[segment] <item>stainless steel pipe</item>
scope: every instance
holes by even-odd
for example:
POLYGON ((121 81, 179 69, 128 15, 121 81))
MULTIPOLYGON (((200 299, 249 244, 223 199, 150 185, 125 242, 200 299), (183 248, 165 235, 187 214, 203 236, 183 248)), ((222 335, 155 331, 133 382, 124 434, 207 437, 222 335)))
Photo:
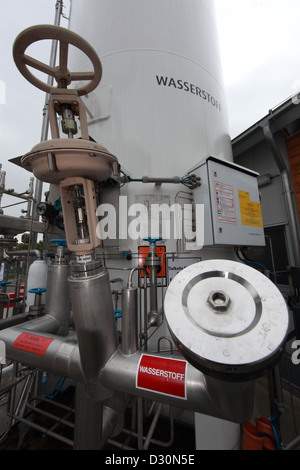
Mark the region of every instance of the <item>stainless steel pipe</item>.
POLYGON ((46 317, 41 318, 18 326, 0 331, 0 341, 4 341, 6 348, 6 358, 40 370, 52 372, 59 376, 63 376, 81 382, 85 381, 81 366, 79 352, 75 334, 73 334, 66 338, 60 337, 39 331, 31 330, 26 329, 29 323, 37 322, 41 328, 43 324, 41 320, 46 319, 44 324, 46 328, 48 324, 46 317), (41 349, 37 353, 34 348, 34 342, 41 344, 45 341, 48 342, 48 346, 41 349), (24 341, 19 340, 21 334, 27 334, 24 341))
MULTIPOLYGON (((186 391, 186 400, 154 391, 138 388, 136 382, 139 363, 142 353, 138 352, 130 356, 125 356, 118 349, 94 378, 94 382, 98 385, 100 390, 106 390, 117 391, 146 398, 173 406, 223 419, 225 418, 237 423, 249 420, 252 414, 252 400, 246 401, 241 398, 235 406, 235 399, 231 400, 230 408, 226 410, 229 394, 224 395, 226 384, 222 387, 222 382, 210 383, 208 391, 205 376, 188 363, 185 383, 186 391), (243 415, 241 419, 241 405, 243 409, 243 415)), ((0 332, 0 339, 6 343, 6 357, 26 365, 67 377, 78 382, 86 383, 86 376, 81 365, 79 350, 75 335, 65 338, 43 333, 43 337, 52 340, 44 352, 43 356, 14 347, 14 343, 23 332, 34 334, 23 328, 11 328, 0 332)), ((157 353, 156 357, 166 357, 157 353)), ((87 387, 90 396, 91 388, 87 387)))
POLYGON ((125 408, 125 397, 121 394, 117 394, 107 401, 96 401, 89 398, 86 393, 86 390, 83 384, 77 384, 76 391, 76 410, 75 423, 74 450, 101 450, 106 441, 115 435, 119 435, 124 426, 124 421, 123 417, 125 408))
POLYGON ((130 355, 136 353, 138 349, 138 297, 137 299, 138 288, 129 287, 122 290, 122 343, 121 347, 123 355, 130 355))
POLYGON ((7 250, 5 251, 7 255, 7 256, 14 257, 25 257, 29 256, 30 257, 34 257, 38 259, 42 259, 42 255, 41 251, 37 250, 7 250))
POLYGON ((80 356, 88 393, 91 398, 96 400, 100 400, 110 397, 109 391, 103 390, 99 382, 98 377, 100 372, 117 348, 117 335, 112 298, 108 273, 106 269, 95 262, 90 264, 78 264, 72 266, 72 274, 68 281, 71 302, 80 353, 80 356))
MULTIPOLYGON (((155 392, 155 391, 137 388, 137 376, 139 363, 142 353, 138 351, 135 355, 129 356, 125 356, 118 350, 104 368, 100 378, 102 385, 113 390, 122 391, 129 394, 142 397, 188 410, 218 418, 224 419, 224 412, 212 399, 207 389, 205 376, 199 371, 189 364, 187 365, 186 380, 186 400, 177 397, 155 392)), ((249 407, 245 402, 242 421, 241 420, 240 402, 235 409, 234 399, 230 410, 231 412, 230 420, 239 423, 250 419, 253 411, 252 404, 252 400, 249 407)), ((157 353, 156 357, 166 357, 157 353)), ((224 393, 224 389, 220 389, 220 394, 224 393)), ((218 390, 214 388, 214 394, 218 390)))
POLYGON ((53 263, 48 267, 47 286, 46 309, 46 314, 54 318, 58 324, 58 328, 56 332, 58 335, 67 336, 69 332, 70 314, 70 302, 68 290, 68 279, 70 272, 70 268, 69 264, 54 263, 53 263))

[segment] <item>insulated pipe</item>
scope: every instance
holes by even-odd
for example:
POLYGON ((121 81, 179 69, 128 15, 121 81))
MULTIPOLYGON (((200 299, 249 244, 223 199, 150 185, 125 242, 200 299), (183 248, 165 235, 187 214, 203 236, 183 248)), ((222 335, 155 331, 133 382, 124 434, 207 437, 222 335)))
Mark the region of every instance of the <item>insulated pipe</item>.
MULTIPOLYGON (((225 410, 218 408, 207 391, 205 376, 199 371, 189 364, 187 367, 185 387, 186 387, 186 400, 147 389, 142 389, 137 387, 137 377, 139 364, 142 353, 139 352, 131 356, 125 356, 118 350, 104 368, 100 378, 101 382, 105 387, 118 391, 122 391, 130 395, 138 396, 188 410, 218 418, 224 419, 224 414, 225 410)), ((240 423, 248 421, 251 417, 253 410, 253 404, 252 400, 243 403, 243 410, 241 410, 241 399, 235 408, 234 399, 231 408, 231 412, 230 421, 240 423)), ((158 354, 154 357, 167 357, 158 354)), ((217 394, 217 388, 213 391, 217 394)), ((222 382, 218 381, 221 387, 222 382)), ((220 394, 225 390, 221 389, 220 394)))
MULTIPOLYGON (((126 394, 138 396, 168 404, 177 407, 218 418, 224 419, 224 410, 219 409, 211 397, 206 386, 206 380, 203 374, 188 363, 185 381, 186 399, 168 395, 149 389, 142 389, 137 387, 137 378, 138 368, 142 353, 138 352, 130 356, 124 356, 118 349, 108 361, 95 380, 98 384, 98 388, 104 390, 118 391, 126 394)), ((6 346, 6 357, 29 366, 50 372, 81 382, 86 383, 86 378, 81 365, 78 345, 75 336, 64 338, 44 333, 36 335, 22 326, 21 327, 7 329, 0 332, 0 341, 4 341, 6 346), (32 341, 39 339, 51 340, 41 355, 32 351, 32 341), (33 336, 27 350, 16 348, 16 340, 20 341, 20 336, 24 332, 33 336)), ((253 411, 251 400, 243 403, 243 416, 241 416, 240 399, 236 409, 233 399, 231 406, 231 413, 230 420, 237 423, 249 421, 253 411)), ((154 357, 167 358, 158 354, 154 357)), ((213 393, 218 393, 216 385, 213 393)), ((225 390, 220 389, 220 395, 225 390)), ((29 323, 38 322, 35 320, 29 323)), ((219 380, 219 385, 223 384, 219 380)))
POLYGON ((137 295, 138 289, 133 287, 128 287, 122 289, 122 341, 121 350, 124 355, 130 355, 136 353, 138 349, 138 299, 137 295))
POLYGON ((67 336, 69 332, 70 314, 70 303, 68 291, 68 277, 70 273, 70 268, 69 264, 63 264, 53 263, 48 267, 47 286, 46 309, 46 315, 53 317, 58 323, 59 327, 55 333, 63 336, 67 336))
POLYGON ((0 321, 0 330, 8 330, 12 327, 19 325, 19 327, 25 330, 32 332, 42 332, 52 334, 56 334, 60 326, 60 325, 57 319, 50 315, 45 315, 41 317, 28 321, 29 317, 29 312, 24 313, 16 315, 12 317, 5 318, 0 321))
POLYGON ((102 400, 110 396, 109 391, 103 390, 99 382, 98 376, 100 372, 117 348, 117 334, 108 271, 101 266, 96 262, 88 264, 77 264, 72 266, 72 274, 68 280, 70 297, 74 319, 74 322, 77 335, 81 361, 83 369, 88 393, 91 399, 102 400))
POLYGON ((76 385, 75 404, 76 413, 75 418, 74 443, 74 450, 100 450, 100 446, 102 441, 103 413, 103 402, 93 400, 86 394, 86 390, 84 384, 79 383, 76 385))
POLYGON ((47 281, 47 292, 46 315, 27 322, 26 321, 29 317, 29 312, 4 319, 0 323, 0 331, 19 324, 21 328, 35 332, 42 332, 67 336, 69 328, 70 305, 69 304, 69 298, 67 294, 67 276, 69 273, 69 266, 63 265, 50 266, 49 269, 47 281))
POLYGON ((117 394, 109 400, 104 402, 92 400, 87 396, 84 384, 78 383, 76 387, 76 411, 75 422, 74 445, 74 450, 101 450, 106 441, 111 437, 120 433, 124 426, 123 418, 125 407, 125 397, 121 394, 117 394))
POLYGON ((46 333, 41 333, 41 328, 37 333, 33 327, 33 323, 37 322, 42 326, 48 327, 46 321, 44 325, 40 322, 43 318, 23 324, 18 327, 9 328, 0 332, 0 341, 4 341, 6 348, 6 358, 21 363, 30 367, 54 373, 57 375, 66 377, 79 382, 84 382, 84 376, 82 370, 76 337, 73 334, 66 338, 60 337, 46 333), (31 330, 25 329, 31 324, 31 330))
POLYGON ((29 321, 21 325, 18 326, 22 328, 22 329, 27 330, 34 333, 37 332, 41 332, 51 334, 56 334, 60 327, 60 323, 59 322, 54 316, 47 314, 43 316, 29 321))
MULTIPOLYGON (((118 350, 104 368, 98 381, 106 388, 158 401, 182 408, 217 417, 222 419, 222 415, 214 405, 207 392, 205 386, 204 376, 192 366, 188 366, 186 385, 187 391, 187 400, 183 400, 175 397, 171 397, 151 391, 146 391, 136 388, 136 377, 139 361, 141 354, 137 353, 131 356, 124 356, 118 350)), ((4 341, 6 345, 6 357, 10 359, 38 369, 54 373, 85 384, 85 378, 81 365, 78 345, 74 337, 67 338, 63 339, 53 335, 43 333, 41 338, 46 338, 52 341, 45 350, 43 356, 32 352, 15 348, 14 344, 21 334, 28 331, 20 328, 11 328, 0 332, 0 340, 4 341)))

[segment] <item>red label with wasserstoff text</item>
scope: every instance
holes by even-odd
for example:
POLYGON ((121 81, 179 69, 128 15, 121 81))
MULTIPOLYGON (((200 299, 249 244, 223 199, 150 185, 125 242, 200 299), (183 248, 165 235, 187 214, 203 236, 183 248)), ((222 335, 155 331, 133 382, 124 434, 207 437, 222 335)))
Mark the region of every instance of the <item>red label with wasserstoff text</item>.
POLYGON ((137 388, 154 391, 155 392, 184 399, 186 399, 186 374, 187 362, 180 360, 147 355, 143 354, 139 362, 136 381, 137 388))
POLYGON ((44 356, 49 346, 54 339, 41 336, 28 333, 21 333, 13 343, 13 348, 25 351, 39 355, 44 356))

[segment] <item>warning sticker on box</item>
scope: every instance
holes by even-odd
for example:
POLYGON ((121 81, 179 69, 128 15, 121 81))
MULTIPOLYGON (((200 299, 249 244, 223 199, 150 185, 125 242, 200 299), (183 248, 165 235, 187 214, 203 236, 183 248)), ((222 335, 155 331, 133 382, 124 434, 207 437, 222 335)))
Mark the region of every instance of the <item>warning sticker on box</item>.
POLYGON ((258 227, 263 228, 263 221, 261 208, 261 204, 250 200, 250 196, 249 192, 238 190, 239 197, 239 201, 241 214, 241 221, 243 225, 247 226, 258 227))
POLYGON ((234 195, 233 186, 226 183, 219 182, 215 182, 215 191, 217 214, 217 219, 219 222, 236 223, 236 213, 234 195))
POLYGON ((136 384, 137 388, 149 390, 166 395, 186 399, 186 373, 187 361, 166 358, 155 356, 151 356, 143 354, 139 362, 137 371, 136 384))
POLYGON ((49 338, 28 333, 21 333, 13 343, 13 348, 29 352, 35 354, 39 355, 44 356, 49 346, 53 339, 49 338))

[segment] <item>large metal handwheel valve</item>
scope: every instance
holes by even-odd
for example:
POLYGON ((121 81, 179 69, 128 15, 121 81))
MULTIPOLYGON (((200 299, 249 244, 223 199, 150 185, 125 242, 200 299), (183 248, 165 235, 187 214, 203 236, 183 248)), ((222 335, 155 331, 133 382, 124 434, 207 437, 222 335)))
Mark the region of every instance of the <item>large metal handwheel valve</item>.
POLYGON ((31 151, 21 157, 22 166, 33 173, 36 178, 44 182, 60 185, 61 201, 68 249, 76 254, 82 261, 82 256, 91 256, 101 242, 97 235, 96 198, 95 186, 94 182, 101 182, 107 180, 112 174, 117 172, 118 159, 101 145, 90 140, 85 105, 80 97, 95 90, 102 77, 102 66, 97 54, 93 48, 86 40, 69 30, 58 26, 48 25, 38 25, 26 29, 17 36, 13 48, 13 56, 17 67, 23 76, 32 84, 50 95, 48 107, 48 112, 51 135, 52 139, 41 142, 33 147, 31 151), (30 45, 41 40, 50 40, 58 42, 59 50, 58 66, 50 66, 26 54, 26 50, 30 45), (70 45, 74 46, 86 55, 91 63, 92 71, 71 72, 68 67, 70 45), (40 80, 30 71, 29 67, 53 77, 57 83, 57 87, 40 80), (72 139, 78 132, 76 118, 80 123, 81 139, 72 139), (70 84, 77 81, 82 82, 79 87, 67 89, 70 84), (62 131, 68 138, 61 138, 58 125, 60 120, 62 131))
POLYGON ((76 89, 78 96, 83 96, 95 89, 99 83, 102 77, 102 66, 97 54, 87 41, 75 33, 67 29, 58 26, 50 25, 38 25, 29 28, 20 33, 15 40, 13 48, 13 56, 17 67, 22 75, 32 84, 38 88, 50 94, 54 87, 40 80, 28 69, 28 66, 42 72, 55 78, 59 88, 65 88, 73 82, 82 81, 89 82, 76 89), (25 54, 26 49, 32 44, 41 40, 57 40, 59 43, 59 65, 55 67, 51 67, 44 63, 25 54), (83 72, 70 72, 68 68, 69 45, 73 45, 84 53, 91 60, 93 71, 83 72))

